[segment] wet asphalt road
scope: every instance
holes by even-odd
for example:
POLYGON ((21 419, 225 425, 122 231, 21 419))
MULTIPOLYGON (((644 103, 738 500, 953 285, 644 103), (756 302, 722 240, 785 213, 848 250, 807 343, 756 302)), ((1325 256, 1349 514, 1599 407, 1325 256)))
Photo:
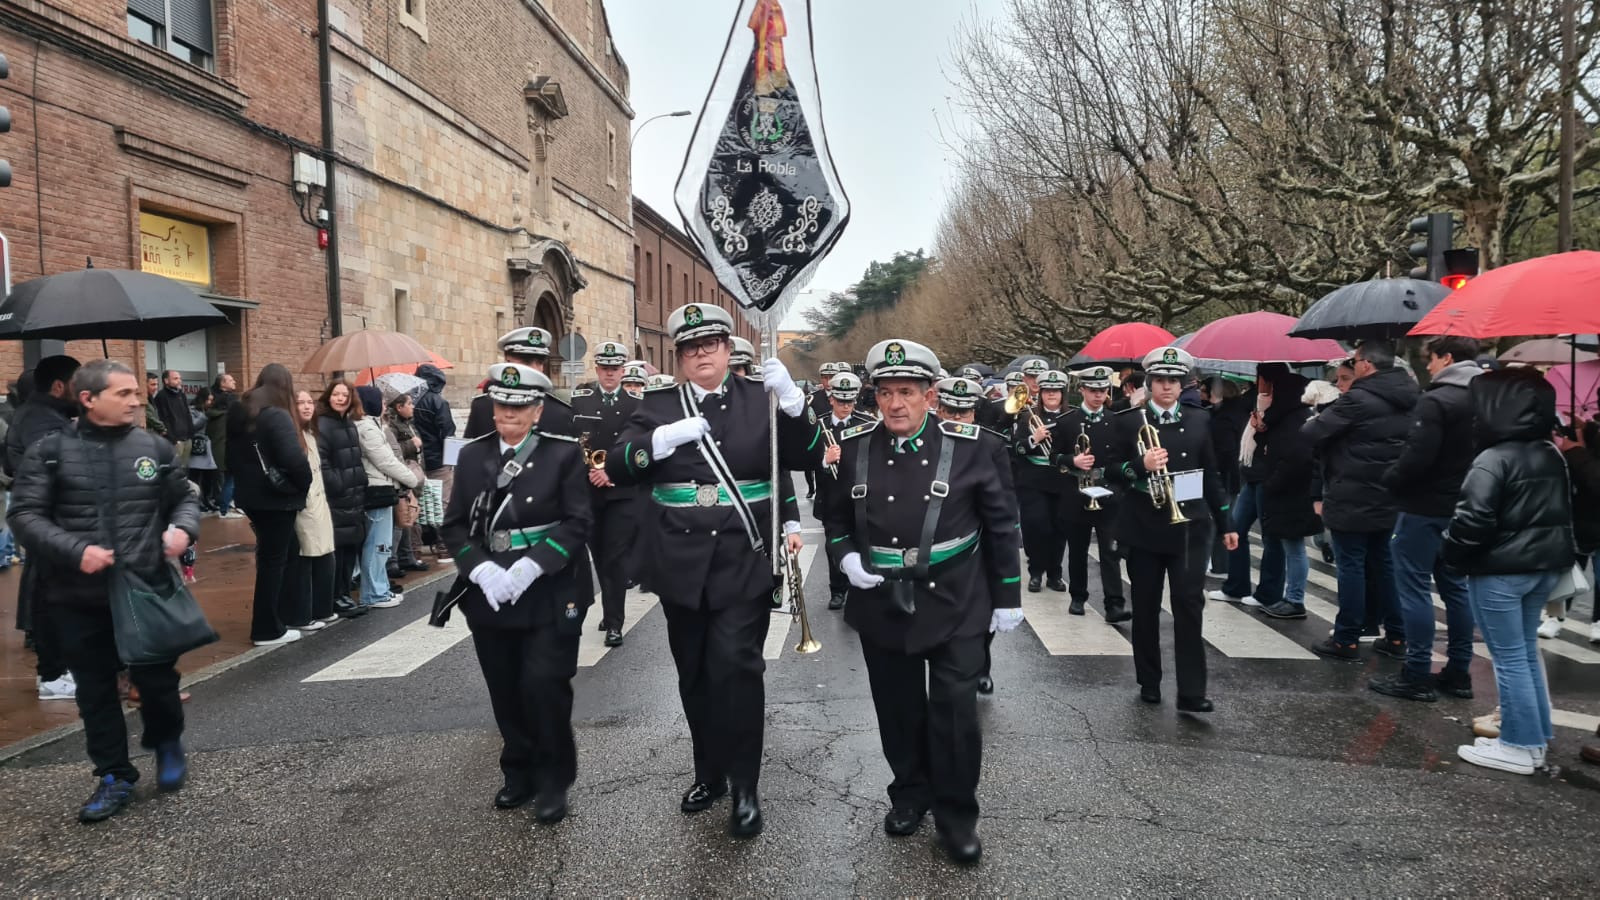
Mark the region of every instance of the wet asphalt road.
MULTIPOLYGON (((1366 691, 1365 678, 1396 663, 1232 658, 1211 647, 1212 694, 1220 709, 1205 719, 1175 714, 1170 700, 1157 709, 1139 703, 1127 656, 1052 656, 1028 626, 995 642, 997 694, 984 700, 983 864, 968 871, 949 865, 934 847, 931 822, 914 838, 889 838, 881 830, 887 780, 857 641, 826 604, 820 559, 811 568, 807 591, 823 652, 805 658, 788 651, 769 666, 764 836, 741 844, 726 836, 727 803, 692 818, 676 808, 693 771, 660 609, 651 609, 618 648, 576 679, 580 771, 568 820, 553 828, 534 824, 530 810, 493 811, 498 740, 469 640, 397 678, 303 682, 425 615, 422 597, 267 654, 197 685, 188 708, 192 780, 179 794, 155 795, 149 756, 135 806, 107 824, 80 826, 74 811, 91 786, 78 734, 12 758, 0 770, 0 884, 7 894, 630 896, 1183 895, 1591 895, 1600 866, 1600 771, 1575 760, 1584 732, 1559 728, 1552 773, 1520 778, 1459 764, 1454 745, 1472 740, 1464 722, 1494 706, 1488 662, 1474 663, 1479 700, 1411 704, 1366 691)), ((1557 706, 1582 715, 1600 715, 1600 668, 1552 664, 1557 706)), ((1308 641, 1327 626, 1314 619, 1273 626, 1308 641)), ((1108 628, 1092 615, 1074 626, 1108 628)))

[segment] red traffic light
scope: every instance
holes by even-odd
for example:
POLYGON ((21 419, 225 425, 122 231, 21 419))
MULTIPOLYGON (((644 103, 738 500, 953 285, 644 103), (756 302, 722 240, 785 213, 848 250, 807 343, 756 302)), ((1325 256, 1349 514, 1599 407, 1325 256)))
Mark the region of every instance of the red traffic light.
POLYGON ((1449 274, 1444 276, 1440 280, 1441 284, 1452 290, 1458 290, 1463 287, 1469 281, 1471 276, 1464 274, 1449 274))

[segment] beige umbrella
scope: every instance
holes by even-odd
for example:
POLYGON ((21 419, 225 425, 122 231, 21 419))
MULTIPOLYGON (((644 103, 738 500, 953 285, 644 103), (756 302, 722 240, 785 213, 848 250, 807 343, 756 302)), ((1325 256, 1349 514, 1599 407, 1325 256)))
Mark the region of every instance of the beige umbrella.
POLYGON ((1498 357, 1501 363, 1516 363, 1535 366, 1545 366, 1590 361, 1600 358, 1596 353, 1579 350, 1575 352, 1573 345, 1563 340, 1550 338, 1526 341, 1515 346, 1498 357))
POLYGON ((432 361, 433 354, 413 338, 398 332, 364 330, 344 335, 329 341, 317 349, 302 367, 302 372, 326 374, 413 363, 420 364, 432 361))

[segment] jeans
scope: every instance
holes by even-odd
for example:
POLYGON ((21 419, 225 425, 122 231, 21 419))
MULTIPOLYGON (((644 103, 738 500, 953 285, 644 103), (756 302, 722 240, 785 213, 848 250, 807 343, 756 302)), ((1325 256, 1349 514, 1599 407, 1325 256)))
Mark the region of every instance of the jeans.
POLYGON ((1478 626, 1490 651, 1501 708, 1501 742, 1509 746, 1542 750, 1553 738, 1549 695, 1537 639, 1541 610, 1560 575, 1559 571, 1506 575, 1474 575, 1467 578, 1467 588, 1478 626))
POLYGON ((361 603, 368 604, 377 602, 389 597, 391 590, 387 569, 388 561, 393 549, 393 506, 366 512, 368 524, 366 539, 361 549, 360 564, 361 590, 361 603))
POLYGON ((1332 531, 1331 536, 1336 558, 1339 610, 1336 620, 1334 639, 1340 644, 1354 644, 1358 642, 1368 615, 1369 607, 1382 620, 1389 639, 1398 639, 1403 635, 1404 627, 1394 601, 1394 579, 1388 532, 1352 532, 1332 531), (1370 596, 1368 573, 1369 566, 1373 573, 1370 596))
POLYGON ((1304 607, 1305 590, 1309 572, 1309 562, 1304 537, 1272 539, 1278 544, 1283 555, 1285 576, 1283 599, 1294 606, 1304 607))
POLYGON ((1227 577, 1221 588, 1222 592, 1233 598, 1253 596, 1265 606, 1282 599, 1284 586, 1281 579, 1284 568, 1281 543, 1264 538, 1262 547, 1261 584, 1252 592, 1249 533, 1259 517, 1262 495, 1262 483, 1245 483, 1231 510, 1234 530, 1238 533, 1238 548, 1228 554, 1227 577))
POLYGON ((1407 642, 1406 671, 1413 679, 1426 679, 1432 674, 1431 661, 1436 626, 1429 582, 1430 575, 1445 605, 1448 643, 1446 669, 1465 673, 1472 659, 1474 621, 1465 578, 1449 570, 1439 557, 1444 532, 1450 521, 1450 517, 1429 517, 1400 513, 1390 543, 1393 562, 1395 594, 1404 623, 1407 642))
POLYGON ((221 512, 225 513, 232 510, 235 487, 235 480, 231 473, 223 472, 222 477, 222 483, 219 507, 221 512))
MULTIPOLYGON (((8 568, 11 564, 11 557, 15 555, 15 542, 13 533, 3 520, 0 520, 0 569, 8 568)), ((9 510, 9 491, 0 495, 3 500, 5 509, 9 510)))

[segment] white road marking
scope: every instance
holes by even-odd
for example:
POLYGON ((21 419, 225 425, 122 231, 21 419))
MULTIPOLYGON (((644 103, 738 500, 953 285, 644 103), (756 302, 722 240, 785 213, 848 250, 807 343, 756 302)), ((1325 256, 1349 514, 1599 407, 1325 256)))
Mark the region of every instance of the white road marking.
POLYGON ((1558 709, 1552 709, 1551 718, 1553 726, 1577 729, 1593 735, 1600 726, 1600 716, 1587 715, 1558 709))
POLYGON ((443 629, 430 626, 425 616, 360 649, 305 679, 301 683, 392 678, 404 677, 468 637, 470 633, 458 610, 443 629))
POLYGON ((1087 607, 1085 616, 1072 616, 1067 611, 1068 600, 1060 594, 1031 594, 1024 591, 1022 603, 1025 621, 1052 656, 1132 656, 1131 642, 1123 633, 1106 623, 1102 613, 1092 607, 1087 607))
MULTIPOLYGON (((598 596, 586 616, 579 644, 578 667, 593 667, 613 649, 604 646, 604 633, 596 630, 603 613, 598 596)), ((643 592, 637 587, 627 590, 624 601, 624 622, 622 630, 624 637, 660 602, 656 594, 643 592)))

